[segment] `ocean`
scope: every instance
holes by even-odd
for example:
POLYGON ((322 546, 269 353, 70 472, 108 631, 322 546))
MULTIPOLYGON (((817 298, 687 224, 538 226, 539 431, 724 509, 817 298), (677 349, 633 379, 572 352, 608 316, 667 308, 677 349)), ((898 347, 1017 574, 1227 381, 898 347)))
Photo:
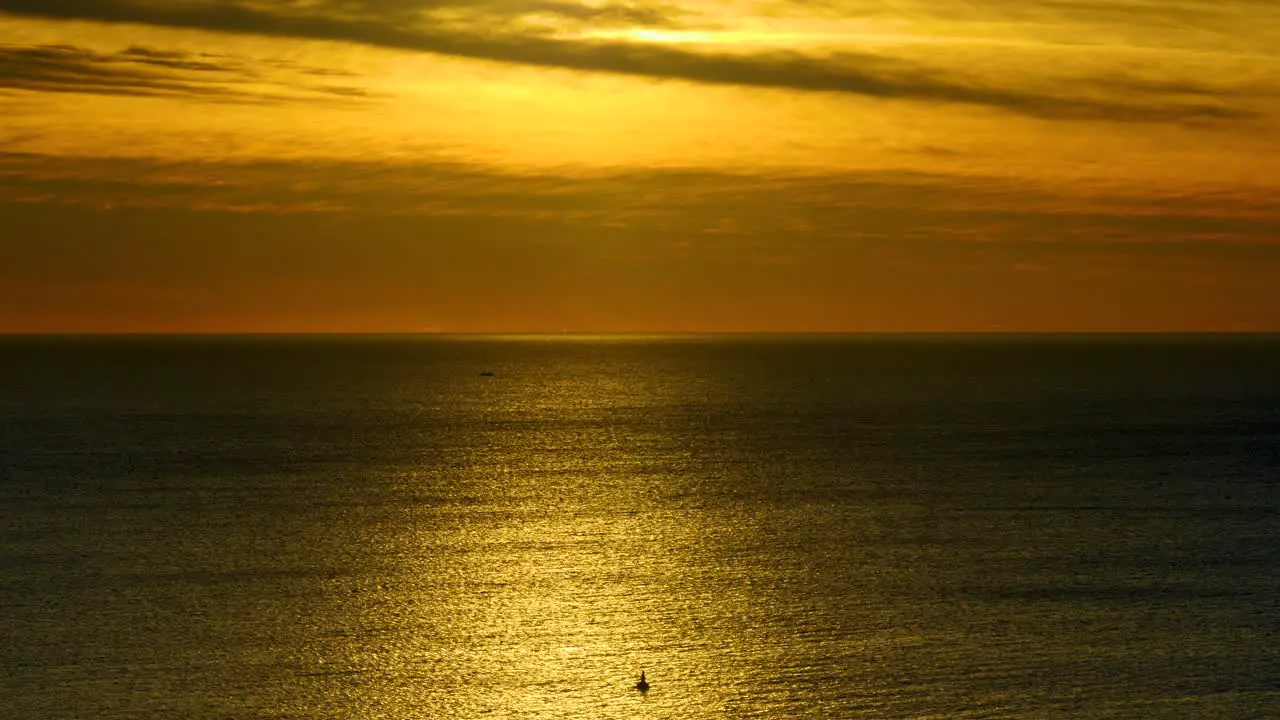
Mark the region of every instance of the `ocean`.
POLYGON ((272 718, 910 719, 1280 719, 1280 338, 1263 336, 144 337, 0 338, 0 716, 10 720, 272 718), (643 670, 650 690, 633 688, 643 670))

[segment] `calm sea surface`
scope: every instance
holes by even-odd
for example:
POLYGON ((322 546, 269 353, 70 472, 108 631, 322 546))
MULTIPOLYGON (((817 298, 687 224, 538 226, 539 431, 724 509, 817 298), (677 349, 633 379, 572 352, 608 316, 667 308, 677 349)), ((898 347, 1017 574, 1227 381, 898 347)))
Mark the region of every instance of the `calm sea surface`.
POLYGON ((867 718, 1280 719, 1280 338, 738 338, 266 338, 0 339, 0 716, 7 719, 177 718, 867 718), (647 695, 632 689, 642 668, 652 686, 647 695))

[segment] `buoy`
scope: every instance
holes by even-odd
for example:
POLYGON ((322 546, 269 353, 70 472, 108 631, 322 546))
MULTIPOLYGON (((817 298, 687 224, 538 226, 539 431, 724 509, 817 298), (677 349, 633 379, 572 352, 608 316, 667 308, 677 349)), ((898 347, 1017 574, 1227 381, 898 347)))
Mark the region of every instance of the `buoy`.
POLYGON ((649 688, 649 684, 646 679, 645 672, 642 670, 641 676, 639 682, 635 686, 636 689, 642 692, 646 692, 649 688))

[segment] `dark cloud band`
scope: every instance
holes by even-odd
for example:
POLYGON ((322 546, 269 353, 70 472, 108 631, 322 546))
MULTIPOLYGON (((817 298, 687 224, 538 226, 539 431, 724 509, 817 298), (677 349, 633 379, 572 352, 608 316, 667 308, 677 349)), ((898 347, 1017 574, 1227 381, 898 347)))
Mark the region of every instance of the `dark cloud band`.
MULTIPOLYGON (((272 82, 249 63, 234 58, 133 46, 116 53, 102 53, 70 45, 21 46, 0 44, 0 89, 29 91, 142 96, 186 96, 226 102, 273 102, 364 97, 370 94, 356 87, 320 85, 308 81, 291 82, 284 77, 272 82), (272 92, 246 88, 247 84, 259 88, 263 86, 274 87, 272 92)), ((311 74, 304 68, 293 71, 303 75, 311 74)))
MULTIPOLYGON (((1119 96, 1105 93, 1047 92, 1012 85, 996 86, 884 57, 852 53, 816 57, 792 53, 711 54, 652 44, 575 40, 508 31, 506 21, 521 14, 542 11, 572 18, 571 3, 539 1, 532 3, 490 1, 479 5, 495 21, 486 26, 476 17, 476 27, 413 22, 409 9, 432 10, 452 3, 434 2, 416 6, 396 5, 396 11, 380 2, 343 3, 341 14, 337 5, 320 5, 306 11, 244 2, 175 2, 162 5, 121 0, 0 0, 0 12, 36 17, 134 23, 282 37, 331 40, 519 64, 715 84, 839 93, 907 101, 968 104, 1042 118, 1104 120, 1131 122, 1185 122, 1250 118, 1252 111, 1224 103, 1222 97, 1173 98, 1155 88, 1119 96), (484 32, 479 27, 499 28, 499 32, 484 32)), ((592 21, 607 17, 657 23, 672 22, 673 13, 633 6, 612 6, 580 13, 579 20, 592 21)))

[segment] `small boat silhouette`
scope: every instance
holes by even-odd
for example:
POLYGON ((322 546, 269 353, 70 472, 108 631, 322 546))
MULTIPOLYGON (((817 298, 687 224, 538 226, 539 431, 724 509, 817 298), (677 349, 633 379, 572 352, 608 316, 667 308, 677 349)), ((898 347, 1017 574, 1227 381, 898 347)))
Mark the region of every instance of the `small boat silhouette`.
POLYGON ((642 692, 646 692, 649 688, 649 684, 646 679, 645 673, 642 669, 642 672, 639 681, 635 686, 636 689, 642 692))

